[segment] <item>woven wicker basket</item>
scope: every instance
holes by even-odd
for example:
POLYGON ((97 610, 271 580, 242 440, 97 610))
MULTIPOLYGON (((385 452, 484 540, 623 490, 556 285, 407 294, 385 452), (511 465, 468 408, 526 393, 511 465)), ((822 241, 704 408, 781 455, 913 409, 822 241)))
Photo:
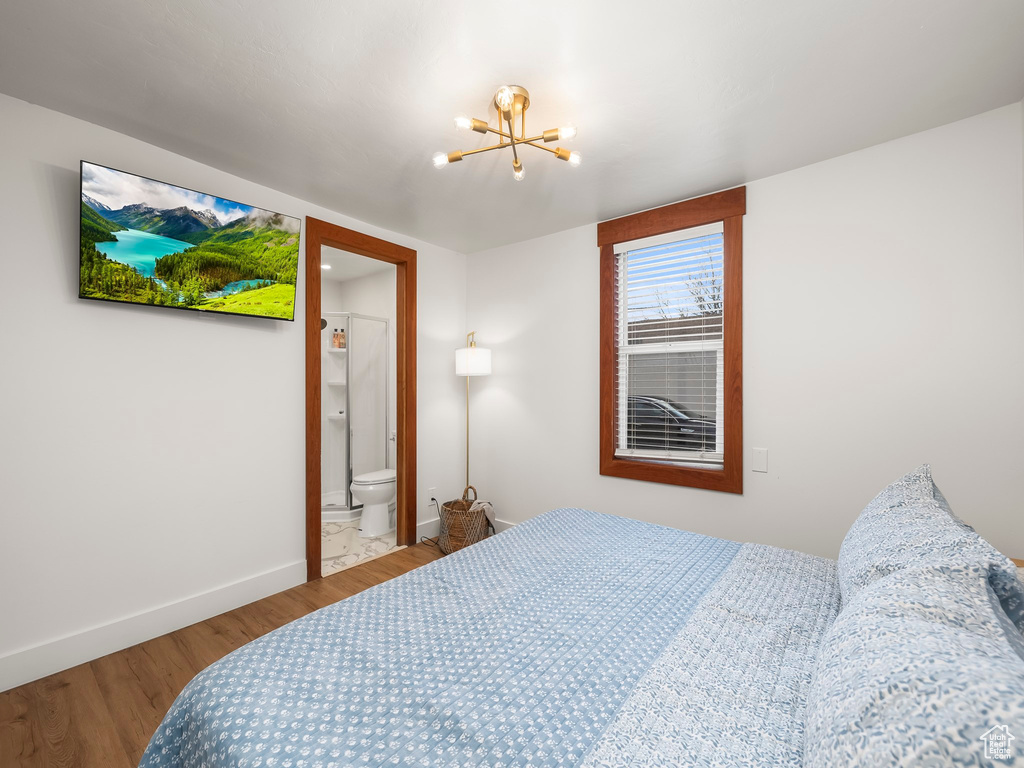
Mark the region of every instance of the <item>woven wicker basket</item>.
POLYGON ((472 506, 478 497, 475 487, 466 486, 462 498, 446 502, 441 506, 440 523, 440 534, 438 540, 438 545, 442 552, 446 555, 480 541, 486 537, 490 523, 482 509, 471 511, 472 506), (469 491, 473 491, 473 499, 469 498, 469 491))

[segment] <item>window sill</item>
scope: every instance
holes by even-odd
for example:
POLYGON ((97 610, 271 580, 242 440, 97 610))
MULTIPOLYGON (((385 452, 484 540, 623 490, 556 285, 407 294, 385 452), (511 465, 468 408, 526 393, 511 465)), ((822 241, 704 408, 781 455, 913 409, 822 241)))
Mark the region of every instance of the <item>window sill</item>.
POLYGON ((742 467, 735 464, 713 469, 704 467, 684 466, 648 461, 642 461, 619 458, 613 458, 601 462, 600 475, 698 488, 730 493, 742 494, 742 467))

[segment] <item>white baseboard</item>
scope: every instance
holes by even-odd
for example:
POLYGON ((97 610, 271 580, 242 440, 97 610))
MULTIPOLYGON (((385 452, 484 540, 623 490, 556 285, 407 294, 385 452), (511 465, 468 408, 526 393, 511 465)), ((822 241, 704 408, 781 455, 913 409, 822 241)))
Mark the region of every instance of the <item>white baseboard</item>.
MULTIPOLYGON (((305 559, 273 570, 105 624, 93 627, 37 645, 17 650, 0 657, 0 692, 19 686, 215 616, 305 582, 306 570, 305 559)), ((417 542, 422 537, 433 538, 439 534, 440 521, 437 517, 417 524, 417 542)), ((498 518, 495 522, 496 532, 502 532, 515 524, 498 518)))
POLYGON ((433 538, 439 535, 440 527, 440 521, 438 517, 433 518, 422 522, 417 523, 416 544, 423 538, 433 538))
POLYGON ((302 560, 168 604, 34 646, 18 650, 0 657, 0 691, 4 691, 134 645, 220 614, 305 582, 306 562, 302 560))

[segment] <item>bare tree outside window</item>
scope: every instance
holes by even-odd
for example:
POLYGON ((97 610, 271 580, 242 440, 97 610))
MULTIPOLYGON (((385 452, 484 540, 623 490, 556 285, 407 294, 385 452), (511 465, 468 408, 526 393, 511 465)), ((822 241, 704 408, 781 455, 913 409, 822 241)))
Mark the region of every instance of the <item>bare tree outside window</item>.
POLYGON ((721 270, 716 268, 713 260, 710 256, 708 260, 709 266, 694 275, 688 282, 687 288, 693 300, 697 316, 703 317, 721 315, 724 309, 723 296, 723 283, 721 270))

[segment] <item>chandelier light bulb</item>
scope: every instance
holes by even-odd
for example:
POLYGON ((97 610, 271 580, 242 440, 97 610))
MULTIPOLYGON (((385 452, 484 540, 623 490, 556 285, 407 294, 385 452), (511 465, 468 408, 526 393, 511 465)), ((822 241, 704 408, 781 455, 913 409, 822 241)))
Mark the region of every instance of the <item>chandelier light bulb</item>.
POLYGON ((468 116, 460 115, 454 118, 455 126, 457 130, 464 131, 468 130, 472 128, 472 120, 468 116))
POLYGON ((525 170, 521 163, 518 167, 513 166, 514 172, 513 176, 516 181, 522 181, 525 176, 525 170))
POLYGON ((514 94, 508 86, 502 86, 497 92, 495 96, 495 103, 503 113, 511 112, 514 101, 514 94))
POLYGON ((558 139, 562 141, 575 138, 577 134, 577 129, 575 125, 569 124, 558 129, 558 139))
POLYGON ((432 159, 434 167, 439 169, 442 168, 448 164, 448 157, 446 153, 442 152, 438 152, 434 154, 432 159))
POLYGON ((573 167, 579 167, 582 161, 581 153, 577 151, 570 152, 568 163, 573 167))

